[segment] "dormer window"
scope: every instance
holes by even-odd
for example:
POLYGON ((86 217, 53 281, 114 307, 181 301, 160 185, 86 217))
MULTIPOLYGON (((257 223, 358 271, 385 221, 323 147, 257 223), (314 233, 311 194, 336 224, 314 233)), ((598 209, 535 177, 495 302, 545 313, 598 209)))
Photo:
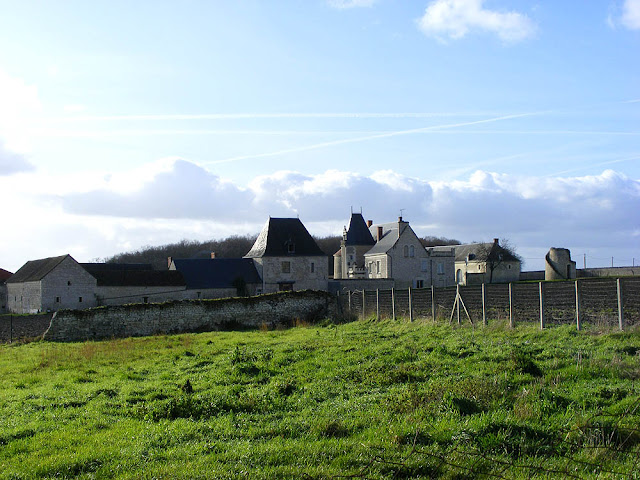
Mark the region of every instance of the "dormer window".
POLYGON ((291 254, 295 253, 295 244, 292 242, 288 242, 286 246, 287 248, 287 253, 291 254))

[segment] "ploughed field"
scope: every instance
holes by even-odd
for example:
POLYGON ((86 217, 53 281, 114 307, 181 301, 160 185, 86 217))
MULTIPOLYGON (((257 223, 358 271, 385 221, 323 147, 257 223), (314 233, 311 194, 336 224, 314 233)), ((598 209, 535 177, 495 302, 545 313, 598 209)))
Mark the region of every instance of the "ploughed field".
POLYGON ((305 326, 276 331, 218 332, 64 344, 42 342, 0 346, 0 478, 343 478, 640 478, 640 332, 600 332, 563 326, 541 330, 521 324, 511 331, 503 325, 476 328, 403 321, 360 321, 343 325, 305 326))

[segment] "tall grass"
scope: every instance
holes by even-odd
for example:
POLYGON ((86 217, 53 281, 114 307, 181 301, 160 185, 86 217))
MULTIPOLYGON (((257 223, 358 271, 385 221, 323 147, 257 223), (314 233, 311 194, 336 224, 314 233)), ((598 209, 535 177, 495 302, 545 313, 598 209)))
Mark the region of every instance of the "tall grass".
POLYGON ((66 344, 36 343, 0 348, 0 478, 303 478, 413 478, 432 477, 455 478, 562 478, 638 478, 640 451, 640 335, 637 331, 621 333, 574 332, 569 326, 540 331, 523 325, 514 330, 459 328, 420 322, 360 321, 349 324, 318 327, 303 325, 289 330, 205 333, 66 344))

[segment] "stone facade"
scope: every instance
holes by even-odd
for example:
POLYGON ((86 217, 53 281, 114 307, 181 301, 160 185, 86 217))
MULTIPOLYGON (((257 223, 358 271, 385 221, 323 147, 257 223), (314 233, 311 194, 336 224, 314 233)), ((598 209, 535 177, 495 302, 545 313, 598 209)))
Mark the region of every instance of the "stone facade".
POLYGON ((210 331, 245 328, 274 328, 278 326, 293 326, 298 320, 309 323, 336 316, 337 304, 335 297, 325 292, 305 291, 303 292, 286 292, 256 297, 174 302, 159 304, 128 305, 96 308, 81 311, 64 310, 56 312, 53 317, 49 328, 44 335, 44 340, 57 341, 78 341, 171 333, 210 331))
POLYGON ((0 314, 8 311, 7 306, 7 299, 8 301, 7 292, 7 287, 5 283, 4 282, 0 282, 0 314))
POLYGON ((286 289, 297 290, 327 290, 328 280, 328 264, 325 257, 311 256, 283 256, 279 257, 263 257, 254 259, 258 272, 263 281, 262 293, 272 293, 286 289))
POLYGON ((66 256, 43 260, 56 260, 54 266, 39 279, 35 276, 31 276, 29 281, 14 281, 20 272, 20 270, 7 282, 8 310, 13 313, 35 313, 65 309, 77 309, 93 307, 97 305, 95 295, 96 279, 92 276, 70 256, 66 256))

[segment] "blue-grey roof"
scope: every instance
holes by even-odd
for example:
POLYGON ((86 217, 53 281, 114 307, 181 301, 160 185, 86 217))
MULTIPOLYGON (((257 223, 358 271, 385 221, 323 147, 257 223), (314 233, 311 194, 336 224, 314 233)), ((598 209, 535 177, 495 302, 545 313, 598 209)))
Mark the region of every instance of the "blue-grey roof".
POLYGON ((361 213, 352 213, 351 216, 345 244, 348 246, 374 245, 376 243, 369 230, 361 213))
POLYGON ((399 238, 399 225, 397 221, 392 223, 373 225, 369 228, 372 237, 377 240, 376 244, 364 255, 379 254, 387 253, 397 242, 399 238), (378 240, 378 227, 382 227, 383 234, 382 238, 378 240))
POLYGON ((245 256, 245 258, 256 258, 268 256, 276 257, 287 256, 327 256, 318 246, 315 241, 298 218, 269 218, 250 251, 245 256))
POLYGON ((150 264, 102 263, 82 263, 81 266, 97 280, 97 285, 106 287, 127 286, 146 286, 150 287, 171 286, 185 286, 185 281, 183 277, 179 272, 162 270, 163 271, 154 270, 150 264))
POLYGON ((255 267, 253 260, 248 258, 217 258, 215 259, 174 259, 173 262, 177 271, 179 271, 185 279, 188 289, 231 288, 235 287, 234 283, 236 279, 242 278, 246 284, 257 284, 262 282, 255 267))
POLYGON ((455 262, 462 262, 468 259, 473 261, 484 262, 491 256, 503 255, 502 261, 519 261, 516 257, 497 243, 493 242, 486 242, 482 243, 477 243, 448 246, 441 246, 433 247, 433 251, 448 251, 453 247, 455 250, 455 262))
POLYGON ((6 283, 16 283, 37 281, 41 280, 64 260, 68 257, 72 258, 69 254, 65 255, 29 261, 24 265, 13 275, 7 279, 6 283))

